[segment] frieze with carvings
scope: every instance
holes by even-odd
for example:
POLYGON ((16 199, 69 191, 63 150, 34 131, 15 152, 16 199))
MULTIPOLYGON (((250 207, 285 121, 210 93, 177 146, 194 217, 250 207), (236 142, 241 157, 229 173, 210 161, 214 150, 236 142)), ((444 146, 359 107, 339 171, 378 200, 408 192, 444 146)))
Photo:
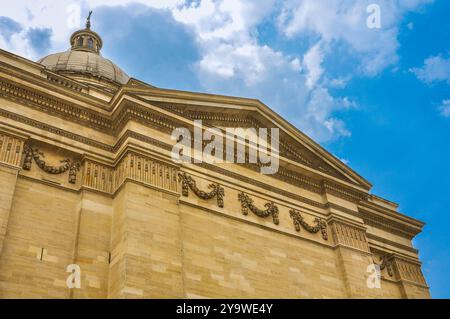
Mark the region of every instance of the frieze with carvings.
POLYGON ((404 280, 412 282, 425 286, 427 286, 425 279, 421 270, 420 264, 415 263, 396 257, 394 260, 396 270, 398 274, 400 280, 404 280))
POLYGON ((68 171, 69 173, 69 177, 68 179, 69 183, 75 184, 76 182, 77 173, 80 168, 80 164, 78 161, 74 161, 70 159, 64 159, 60 161, 61 165, 57 166, 48 165, 43 159, 45 156, 43 152, 41 152, 36 148, 34 148, 28 144, 26 144, 23 152, 24 154, 23 169, 30 171, 33 160, 40 169, 49 174, 62 174, 68 171))
POLYGON ((184 172, 180 172, 178 175, 182 185, 182 195, 187 197, 189 193, 189 188, 197 196, 202 199, 207 200, 211 199, 215 197, 217 198, 217 203, 219 207, 223 208, 224 204, 223 197, 225 196, 224 192, 224 188, 219 185, 221 184, 216 183, 208 184, 208 188, 212 190, 210 192, 206 192, 198 188, 195 180, 184 172))
POLYGON ((290 215, 293 221, 293 223, 297 232, 300 232, 301 228, 301 226, 307 231, 314 234, 319 232, 320 230, 323 239, 328 241, 327 225, 325 221, 319 218, 315 218, 314 220, 315 224, 314 226, 309 225, 304 219, 304 218, 299 211, 295 209, 291 209, 290 211, 290 215))
POLYGON ((249 209, 253 213, 259 217, 265 218, 271 216, 275 225, 279 225, 279 211, 277 206, 272 202, 267 202, 264 206, 267 208, 264 210, 258 208, 253 204, 253 200, 246 194, 242 192, 238 194, 238 198, 241 203, 242 215, 248 215, 249 209))
POLYGON ((365 252, 369 252, 369 248, 366 236, 366 231, 362 228, 357 226, 351 225, 341 221, 333 220, 328 222, 331 226, 332 231, 334 240, 337 245, 341 245, 354 248, 365 252))

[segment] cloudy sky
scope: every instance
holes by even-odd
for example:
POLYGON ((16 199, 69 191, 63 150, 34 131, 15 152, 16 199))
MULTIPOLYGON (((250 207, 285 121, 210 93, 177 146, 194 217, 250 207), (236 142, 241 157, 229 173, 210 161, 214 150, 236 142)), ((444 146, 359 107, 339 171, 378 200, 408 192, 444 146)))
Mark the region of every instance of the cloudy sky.
POLYGON ((0 47, 34 60, 51 52, 67 50, 70 33, 83 26, 88 10, 93 8, 92 29, 102 35, 104 42, 103 55, 116 62, 131 76, 160 87, 259 98, 374 184, 373 192, 400 204, 400 211, 427 222, 425 230, 415 241, 424 262, 424 271, 434 297, 450 297, 450 277, 447 270, 450 259, 450 237, 448 233, 450 220, 450 152, 449 148, 450 126, 450 1, 442 0, 201 0, 97 0, 87 1, 65 0, 0 0, 0 47), (368 28, 367 20, 373 22, 373 4, 380 9, 380 28, 368 28))

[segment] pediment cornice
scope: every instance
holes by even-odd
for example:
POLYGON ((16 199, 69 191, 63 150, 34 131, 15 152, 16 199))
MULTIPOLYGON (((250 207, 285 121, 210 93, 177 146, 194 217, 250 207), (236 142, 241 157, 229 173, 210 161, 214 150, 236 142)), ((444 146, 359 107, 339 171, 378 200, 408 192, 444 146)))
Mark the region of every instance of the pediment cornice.
MULTIPOLYGON (((208 111, 198 110, 192 109, 196 106, 166 102, 152 101, 150 103, 181 116, 191 120, 202 120, 204 124, 215 127, 225 128, 228 127, 260 128, 265 127, 280 127, 269 121, 259 113, 252 110, 241 110, 237 115, 235 110, 228 110, 226 107, 222 108, 217 107, 208 109, 208 111)), ((322 156, 320 156, 300 141, 286 131, 281 129, 280 132, 280 152, 285 157, 293 161, 304 165, 328 175, 338 178, 350 183, 369 189, 368 185, 359 183, 356 179, 349 176, 344 173, 322 156)))

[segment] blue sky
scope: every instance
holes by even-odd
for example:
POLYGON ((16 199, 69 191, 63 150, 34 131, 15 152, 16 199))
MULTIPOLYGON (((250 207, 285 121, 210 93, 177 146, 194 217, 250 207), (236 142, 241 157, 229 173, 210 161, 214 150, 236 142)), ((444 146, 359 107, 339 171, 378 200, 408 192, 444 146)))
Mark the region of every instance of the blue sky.
POLYGON ((83 18, 90 7, 94 9, 92 28, 102 35, 104 42, 103 55, 116 62, 131 76, 160 87, 258 98, 282 115, 371 182, 374 193, 400 204, 400 211, 427 223, 423 233, 414 240, 424 264, 423 269, 433 297, 450 298, 450 277, 446 271, 450 260, 450 219, 448 211, 450 204, 450 172, 446 165, 450 162, 449 138, 450 134, 450 2, 443 0, 282 0, 203 0, 193 1, 171 0, 112 0, 74 1, 38 0, 34 1, 16 0, 0 12, 0 47, 35 60, 46 54, 67 49, 69 35, 83 24, 83 18), (373 3, 380 6, 381 29, 369 29, 366 24, 368 5, 373 3))

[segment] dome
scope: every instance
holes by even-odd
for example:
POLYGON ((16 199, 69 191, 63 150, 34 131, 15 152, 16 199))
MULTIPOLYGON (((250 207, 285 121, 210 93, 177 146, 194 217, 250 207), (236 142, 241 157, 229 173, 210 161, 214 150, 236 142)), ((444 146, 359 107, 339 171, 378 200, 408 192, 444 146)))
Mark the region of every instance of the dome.
POLYGON ((112 81, 119 84, 126 84, 130 77, 115 64, 109 60, 101 56, 100 51, 103 45, 101 37, 96 33, 90 30, 91 22, 90 24, 91 11, 88 16, 85 29, 77 31, 71 36, 70 41, 71 49, 65 52, 51 54, 37 61, 48 69, 55 72, 79 79, 81 77, 88 82, 94 77, 93 83, 98 84, 97 80, 112 81))
POLYGON ((72 73, 77 74, 82 74, 97 77, 116 82, 120 84, 126 84, 130 77, 114 63, 98 54, 86 51, 68 50, 70 51, 52 54, 41 59, 37 62, 43 65, 48 69, 55 72, 68 74, 72 73))

